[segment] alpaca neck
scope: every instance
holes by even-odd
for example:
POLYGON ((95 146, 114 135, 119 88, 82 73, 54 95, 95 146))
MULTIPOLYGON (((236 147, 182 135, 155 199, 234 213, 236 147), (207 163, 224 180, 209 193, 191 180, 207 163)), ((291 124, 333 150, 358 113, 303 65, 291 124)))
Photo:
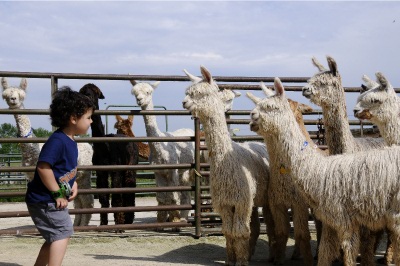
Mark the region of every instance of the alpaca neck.
POLYGON ((323 178, 314 179, 312 174, 307 174, 317 169, 313 169, 314 162, 320 162, 325 158, 317 152, 316 146, 309 142, 302 133, 294 119, 281 127, 280 132, 276 132, 269 134, 262 134, 270 154, 270 158, 279 158, 280 167, 283 167, 289 171, 291 176, 301 192, 307 199, 310 204, 314 204, 320 201, 323 195, 316 194, 313 188, 322 186, 324 181, 323 178), (273 147, 273 151, 269 149, 273 147))
MULTIPOLYGON (((18 137, 23 137, 27 138, 27 137, 31 138, 33 134, 29 117, 27 115, 15 114, 14 117, 16 122, 16 126, 18 131, 18 137)), ((19 109, 25 109, 23 105, 21 105, 19 109)))
MULTIPOLYGON (((148 137, 158 137, 163 136, 162 132, 159 130, 156 119, 156 116, 152 115, 145 115, 143 116, 145 125, 146 131, 148 137)), ((147 106, 143 106, 142 109, 143 110, 149 111, 150 110, 154 110, 154 107, 152 102, 150 102, 147 106)))
POLYGON ((92 137, 104 137, 105 135, 104 124, 103 126, 102 120, 100 115, 93 114, 92 117, 92 121, 93 121, 91 125, 92 137))
POLYGON ((378 127, 381 134, 387 146, 396 145, 400 145, 400 114, 397 115, 394 115, 384 122, 374 122, 378 127))
POLYGON ((203 125, 204 129, 206 144, 211 158, 214 163, 220 161, 224 160, 225 156, 228 152, 232 152, 233 148, 232 145, 232 141, 230 137, 230 134, 226 125, 226 120, 222 110, 221 112, 212 114, 214 115, 206 117, 199 115, 200 120, 203 125))
POLYGON ((327 106, 323 106, 322 108, 324 119, 324 123, 326 134, 326 139, 330 154, 340 154, 350 152, 354 149, 355 144, 354 139, 351 132, 346 111, 346 106, 343 94, 343 99, 338 101, 337 101, 335 105, 327 106))

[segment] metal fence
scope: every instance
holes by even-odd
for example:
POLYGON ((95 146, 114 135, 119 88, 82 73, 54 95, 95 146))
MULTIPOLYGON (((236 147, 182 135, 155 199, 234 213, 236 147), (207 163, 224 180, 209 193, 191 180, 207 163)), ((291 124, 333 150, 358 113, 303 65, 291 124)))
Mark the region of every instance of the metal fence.
MULTIPOLYGON (((195 212, 193 218, 187 222, 171 223, 139 223, 120 225, 94 226, 82 226, 74 227, 75 231, 97 231, 143 229, 148 228, 195 227, 194 237, 198 238, 208 232, 206 226, 208 222, 219 223, 218 214, 213 212, 210 204, 201 204, 205 199, 210 200, 209 187, 201 184, 201 178, 209 178, 208 163, 200 163, 200 150, 205 150, 206 146, 199 144, 205 139, 200 137, 200 123, 198 119, 193 119, 193 126, 195 133, 195 137, 164 137, 160 138, 150 137, 121 138, 115 137, 82 137, 75 140, 79 142, 178 142, 185 141, 195 143, 195 160, 192 164, 154 165, 125 165, 111 166, 107 165, 87 166, 79 166, 78 170, 139 170, 180 169, 195 169, 197 173, 193 186, 164 187, 126 188, 102 189, 80 189, 79 193, 83 194, 118 193, 150 193, 172 191, 193 191, 193 204, 187 205, 145 206, 110 208, 76 209, 71 209, 69 214, 94 213, 112 213, 124 211, 142 212, 168 210, 191 210, 195 212)), ((50 94, 57 90, 59 79, 108 80, 117 80, 176 81, 188 81, 187 76, 137 75, 84 74, 53 73, 18 72, 0 71, 0 77, 40 78, 51 79, 50 94)), ((173 110, 156 110, 152 111, 132 110, 96 110, 95 113, 101 115, 152 115, 187 116, 191 114, 187 111, 173 110)), ((231 82, 235 83, 248 82, 273 82, 274 77, 236 77, 214 76, 218 82, 231 82)), ((0 116, 20 114, 35 115, 48 115, 49 111, 45 109, 0 109, 0 116)), ((14 172, 33 172, 36 166, 14 166, 3 164, 0 168, 0 174, 4 177, 5 173, 10 180, 14 172)), ((227 124, 248 124, 250 119, 229 119, 230 115, 249 117, 250 110, 232 110, 227 113, 227 124)), ((0 143, 44 143, 47 138, 0 138, 0 143)), ((245 84, 219 84, 220 88, 240 90, 260 90, 259 85, 245 84)), ((17 217, 22 217, 30 215, 25 211, 0 212, 0 218, 17 217)), ((305 83, 308 77, 281 77, 283 83, 305 83)), ((20 230, 0 230, 0 234, 27 234, 38 233, 32 229, 20 230)), ((15 192, 0 191, 0 198, 20 197, 25 195, 25 191, 15 192)), ((263 140, 258 136, 253 135, 249 136, 240 136, 232 137, 234 141, 263 140)), ((301 91, 301 86, 285 86, 286 91, 301 91)), ((305 125, 318 125, 319 120, 305 119, 305 125)), ((360 87, 345 87, 346 92, 359 92, 360 87)), ((310 136, 315 139, 321 137, 313 131, 310 136)), ((355 125, 361 125, 357 119, 349 123, 355 125)), ((308 114, 312 115, 321 114, 320 110, 308 114)))

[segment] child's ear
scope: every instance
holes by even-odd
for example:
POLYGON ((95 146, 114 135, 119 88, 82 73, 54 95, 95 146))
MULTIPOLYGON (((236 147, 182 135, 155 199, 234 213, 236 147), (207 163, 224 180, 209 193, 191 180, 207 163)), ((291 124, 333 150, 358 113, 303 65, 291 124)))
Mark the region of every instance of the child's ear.
POLYGON ((78 120, 77 117, 73 115, 69 117, 71 118, 69 119, 71 124, 75 125, 75 123, 76 125, 78 120))

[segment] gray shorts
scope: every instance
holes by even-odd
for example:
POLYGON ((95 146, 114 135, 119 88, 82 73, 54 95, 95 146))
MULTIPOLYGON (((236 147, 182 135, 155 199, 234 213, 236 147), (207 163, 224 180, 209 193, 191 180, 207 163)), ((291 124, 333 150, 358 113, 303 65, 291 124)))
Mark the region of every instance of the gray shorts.
POLYGON ((55 207, 55 203, 38 203, 36 204, 27 204, 28 210, 33 221, 36 227, 46 242, 50 243, 59 240, 68 238, 74 233, 73 228, 72 222, 67 208, 63 209, 58 209, 55 207))

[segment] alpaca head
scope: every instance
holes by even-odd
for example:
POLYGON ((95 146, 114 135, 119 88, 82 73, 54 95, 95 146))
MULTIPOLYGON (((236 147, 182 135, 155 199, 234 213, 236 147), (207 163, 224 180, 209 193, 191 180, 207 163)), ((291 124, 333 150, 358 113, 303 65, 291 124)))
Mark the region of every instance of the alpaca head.
POLYGON ((92 100, 96 107, 96 110, 100 109, 99 108, 99 99, 105 99, 105 98, 102 92, 97 86, 92 83, 87 83, 89 84, 86 84, 81 88, 79 92, 87 96, 92 100))
POLYGON ((211 74, 205 67, 201 66, 200 68, 203 78, 199 78, 190 74, 185 69, 184 71, 193 83, 186 89, 185 93, 186 95, 183 101, 183 107, 191 112, 193 117, 198 117, 202 116, 206 117, 210 117, 215 115, 215 109, 223 113, 225 110, 224 101, 221 99, 224 95, 220 94, 218 86, 213 79, 211 74))
POLYGON ((344 97, 344 92, 341 83, 341 77, 338 71, 336 61, 331 57, 327 55, 328 66, 329 64, 329 70, 325 69, 314 57, 312 60, 313 64, 319 69, 319 72, 309 79, 307 85, 302 88, 302 94, 307 98, 313 103, 321 107, 325 106, 329 106, 333 102, 337 102, 339 97, 344 97))
POLYGON ((132 130, 134 116, 133 115, 129 115, 127 119, 123 119, 120 115, 116 115, 117 122, 114 124, 114 128, 117 129, 117 133, 120 134, 125 134, 123 135, 134 137, 134 134, 132 130))
POLYGON ((27 84, 27 80, 24 78, 22 78, 19 87, 8 86, 8 82, 7 80, 4 76, 1 80, 3 91, 2 96, 3 98, 6 102, 9 107, 9 109, 18 109, 22 107, 23 107, 23 102, 25 98, 26 94, 27 84))
POLYGON ((390 83, 382 73, 378 72, 376 74, 377 82, 371 80, 368 76, 364 75, 363 79, 366 85, 363 86, 364 92, 358 97, 356 106, 354 108, 354 114, 357 118, 362 119, 366 119, 370 120, 375 123, 386 121, 388 116, 392 116, 392 114, 399 115, 400 100, 390 83))
POLYGON ((135 96, 137 103, 140 107, 144 108, 150 105, 152 105, 152 96, 153 92, 158 86, 160 82, 158 81, 157 81, 152 84, 147 83, 137 82, 134 80, 130 81, 133 86, 131 93, 135 96))
POLYGON ((251 115, 250 129, 260 135, 272 133, 279 133, 280 128, 283 128, 278 125, 290 125, 290 119, 293 119, 292 114, 291 107, 285 95, 285 92, 282 84, 279 78, 275 78, 274 83, 275 92, 266 87, 262 82, 261 87, 263 91, 267 97, 263 99, 257 97, 250 93, 247 93, 247 95, 257 106, 252 110, 251 115))
POLYGON ((242 93, 231 90, 225 89, 223 89, 218 91, 219 96, 221 100, 222 100, 225 107, 225 112, 226 112, 232 109, 233 105, 233 100, 236 98, 241 96, 241 94, 242 93))

